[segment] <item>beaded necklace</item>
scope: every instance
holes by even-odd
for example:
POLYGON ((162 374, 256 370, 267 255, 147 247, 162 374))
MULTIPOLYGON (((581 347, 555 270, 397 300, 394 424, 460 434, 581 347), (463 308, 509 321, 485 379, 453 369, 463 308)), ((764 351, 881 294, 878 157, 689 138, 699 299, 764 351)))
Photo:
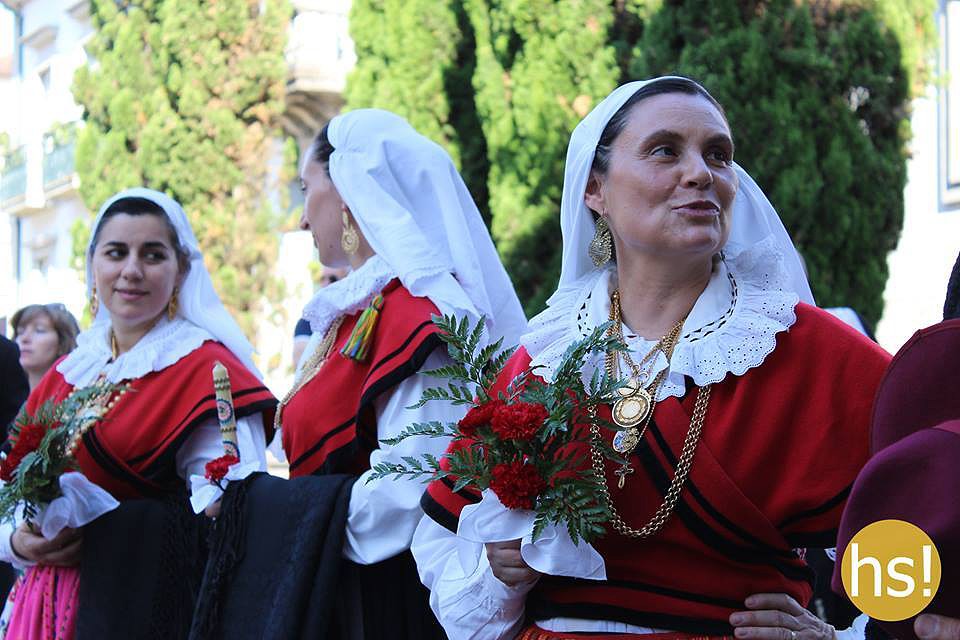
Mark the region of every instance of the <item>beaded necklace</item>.
MULTIPOLYGON (((94 389, 98 388, 81 407, 78 412, 78 425, 71 435, 68 449, 70 454, 74 457, 84 434, 102 420, 115 406, 120 399, 129 389, 130 384, 123 384, 118 386, 112 385, 106 381, 105 375, 101 374, 93 384, 94 389)), ((74 389, 68 397, 80 390, 74 389)))

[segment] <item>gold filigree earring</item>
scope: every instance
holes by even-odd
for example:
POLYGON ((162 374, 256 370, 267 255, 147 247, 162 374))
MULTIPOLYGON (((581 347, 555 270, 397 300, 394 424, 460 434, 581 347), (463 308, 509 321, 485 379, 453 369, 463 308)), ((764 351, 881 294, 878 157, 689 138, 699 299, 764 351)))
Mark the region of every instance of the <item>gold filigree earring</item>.
POLYGON ((350 222, 345 206, 342 210, 342 221, 344 226, 341 237, 341 247, 348 256, 351 256, 357 252, 360 244, 358 231, 350 222))
POLYGON ((595 224, 596 228, 595 234, 589 245, 588 253, 595 266, 599 267, 610 261, 612 257, 613 247, 612 233, 604 216, 597 216, 595 224))
POLYGON ((178 309, 178 303, 179 287, 175 286, 172 293, 170 301, 168 302, 167 311, 167 315, 168 319, 172 321, 176 316, 178 309))
POLYGON ((95 283, 92 287, 91 294, 89 300, 89 306, 92 318, 96 318, 99 308, 99 300, 97 296, 97 291, 95 283))

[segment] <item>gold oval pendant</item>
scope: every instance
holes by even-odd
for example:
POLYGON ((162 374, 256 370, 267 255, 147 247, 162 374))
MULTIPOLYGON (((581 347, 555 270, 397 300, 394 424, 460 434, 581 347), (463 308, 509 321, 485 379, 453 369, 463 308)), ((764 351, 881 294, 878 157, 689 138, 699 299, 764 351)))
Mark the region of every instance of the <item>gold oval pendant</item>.
POLYGON ((644 421, 647 417, 652 405, 652 401, 651 397, 647 391, 641 388, 635 390, 633 394, 619 399, 613 404, 612 411, 612 416, 614 423, 623 428, 627 428, 632 427, 644 421))

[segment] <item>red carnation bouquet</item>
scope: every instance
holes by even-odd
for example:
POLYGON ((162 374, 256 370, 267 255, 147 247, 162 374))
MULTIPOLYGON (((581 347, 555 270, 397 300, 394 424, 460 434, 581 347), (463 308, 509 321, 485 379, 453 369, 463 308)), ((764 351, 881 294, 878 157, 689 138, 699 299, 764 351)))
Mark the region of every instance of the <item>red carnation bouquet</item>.
POLYGON ((101 381, 89 387, 75 391, 61 402, 47 401, 32 416, 23 409, 9 432, 10 451, 0 463, 0 520, 12 521, 18 509, 22 507, 24 516, 32 521, 43 508, 62 495, 60 479, 64 474, 79 470, 73 454, 73 443, 92 423, 101 419, 106 402, 115 393, 125 391, 117 386, 101 381))
POLYGON ((240 461, 237 456, 230 454, 225 454, 206 463, 205 468, 205 478, 222 490, 225 489, 220 482, 225 478, 231 467, 240 461))
POLYGON ((411 436, 451 437, 455 444, 440 459, 428 454, 418 458, 404 458, 405 464, 381 464, 374 466, 372 477, 404 476, 453 479, 455 492, 468 486, 480 492, 490 488, 505 507, 535 511, 532 536, 535 541, 548 524, 565 527, 574 542, 583 539, 589 542, 603 534, 612 514, 599 493, 599 481, 587 457, 591 446, 599 446, 603 455, 620 463, 622 459, 606 444, 590 441, 591 420, 597 420, 603 428, 617 429, 610 423, 590 416, 590 408, 608 401, 622 382, 608 377, 600 366, 586 384, 582 373, 588 355, 626 348, 617 339, 607 336, 607 325, 596 328, 593 333, 568 347, 549 384, 529 372, 514 379, 504 391, 493 396, 492 387, 515 348, 501 350, 502 340, 482 348, 483 321, 470 328, 466 320, 447 316, 434 319, 454 363, 426 374, 446 380, 446 386, 427 389, 414 409, 436 399, 470 407, 465 416, 457 423, 415 423, 385 444, 395 444, 411 436))

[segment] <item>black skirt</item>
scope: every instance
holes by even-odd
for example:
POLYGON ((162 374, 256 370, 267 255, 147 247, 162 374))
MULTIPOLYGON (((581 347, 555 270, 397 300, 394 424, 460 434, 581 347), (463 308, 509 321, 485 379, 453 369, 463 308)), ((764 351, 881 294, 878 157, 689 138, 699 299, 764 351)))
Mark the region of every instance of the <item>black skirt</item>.
POLYGON ((185 494, 164 499, 140 499, 123 501, 118 508, 100 517, 84 527, 76 636, 77 640, 186 640, 190 628, 193 609, 199 589, 207 552, 205 542, 209 525, 206 517, 193 514, 185 494))
POLYGON ((351 487, 355 478, 346 476, 311 476, 287 480, 257 473, 243 481, 230 483, 222 502, 222 510, 211 537, 209 557, 190 635, 190 640, 324 640, 330 637, 330 627, 339 587, 343 537, 351 487))
POLYGON ((331 640, 445 640, 446 636, 429 607, 429 591, 421 584, 412 554, 408 550, 384 561, 370 565, 362 565, 344 559, 342 566, 331 640))

